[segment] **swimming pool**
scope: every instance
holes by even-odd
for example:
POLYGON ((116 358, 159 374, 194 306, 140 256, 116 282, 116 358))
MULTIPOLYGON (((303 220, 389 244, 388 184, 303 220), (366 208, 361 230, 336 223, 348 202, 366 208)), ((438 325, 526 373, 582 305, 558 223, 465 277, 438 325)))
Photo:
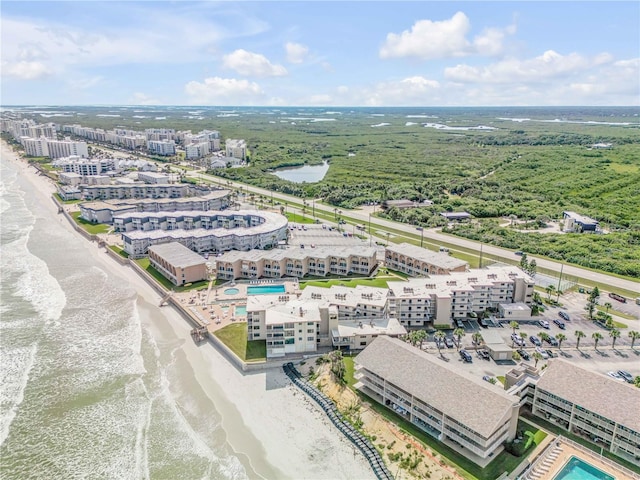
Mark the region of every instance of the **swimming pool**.
POLYGON ((285 284, 273 284, 275 285, 270 285, 248 286, 247 289, 247 294, 250 295, 275 294, 280 293, 285 293, 285 284))
POLYGON ((235 288, 228 288, 224 290, 223 293, 227 295, 236 295, 239 293, 239 289, 235 288))
POLYGON ((572 456, 559 473, 555 476, 553 480, 615 480, 614 477, 606 473, 584 461, 574 456, 572 456))
POLYGON ((244 305, 239 305, 241 306, 236 306, 234 310, 234 315, 237 316, 246 316, 246 306, 244 305))

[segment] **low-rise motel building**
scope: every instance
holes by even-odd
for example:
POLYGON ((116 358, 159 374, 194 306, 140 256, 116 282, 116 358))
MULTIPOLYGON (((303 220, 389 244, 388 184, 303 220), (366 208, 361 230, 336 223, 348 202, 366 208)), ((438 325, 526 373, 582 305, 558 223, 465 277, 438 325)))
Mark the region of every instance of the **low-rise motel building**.
POLYGON ((330 275, 345 276, 351 274, 362 276, 369 276, 377 264, 375 247, 342 246, 340 247, 329 247, 307 248, 293 247, 284 249, 238 251, 229 251, 216 258, 217 279, 233 280, 243 278, 249 279, 266 278, 280 278, 285 276, 301 278, 309 275, 319 277, 330 275))
POLYGON ((352 288, 337 286, 326 288, 308 286, 298 295, 249 295, 247 301, 248 340, 266 340, 268 358, 279 357, 291 353, 312 353, 320 347, 331 347, 348 350, 362 350, 380 335, 398 336, 406 334, 406 330, 396 319, 389 317, 387 309, 386 289, 363 286, 352 288))
POLYGON ((208 275, 206 260, 201 256, 181 244, 177 242, 172 242, 151 246, 148 251, 150 264, 164 276, 171 281, 174 285, 179 286, 189 283, 201 281, 207 279, 208 275))
POLYGON ((381 404, 391 409, 410 422, 480 466, 486 466, 504 447, 504 443, 515 438, 519 409, 519 399, 498 387, 457 369, 456 367, 407 343, 395 338, 380 336, 355 358, 355 368, 356 388, 381 404))
MULTIPOLYGON (((204 227, 189 229, 172 229, 172 223, 165 219, 173 218, 168 214, 162 213, 146 214, 142 216, 144 220, 154 218, 163 219, 157 224, 161 227, 166 226, 167 230, 133 230, 122 233, 124 249, 133 258, 139 258, 145 256, 150 246, 169 242, 180 242, 188 248, 198 253, 217 253, 233 250, 246 250, 272 248, 276 246, 287 238, 287 219, 282 215, 271 212, 249 210, 245 211, 224 211, 212 212, 207 217, 209 229, 204 227)), ((126 213, 122 215, 140 219, 140 214, 126 213)), ((174 219, 185 218, 174 215, 174 219)))
POLYGON ((385 265, 389 268, 409 275, 415 277, 423 277, 431 274, 442 275, 454 272, 463 272, 468 270, 469 266, 467 262, 450 256, 448 253, 436 252, 407 243, 391 244, 385 248, 385 265))
POLYGON ((410 327, 421 327, 431 323, 436 324, 452 324, 457 321, 466 319, 472 314, 481 314, 489 308, 497 308, 501 304, 523 303, 527 305, 531 305, 535 282, 530 276, 514 266, 482 268, 461 272, 453 272, 448 275, 431 275, 427 278, 417 278, 409 279, 405 282, 388 282, 391 315, 398 318, 403 325, 410 327))

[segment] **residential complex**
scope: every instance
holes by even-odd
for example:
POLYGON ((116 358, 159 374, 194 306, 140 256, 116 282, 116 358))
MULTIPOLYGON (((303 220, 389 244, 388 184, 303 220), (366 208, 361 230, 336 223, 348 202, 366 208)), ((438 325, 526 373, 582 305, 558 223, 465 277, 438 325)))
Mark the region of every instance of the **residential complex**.
POLYGON ((385 265, 389 268, 409 275, 415 277, 423 277, 432 274, 442 275, 452 272, 463 272, 467 270, 469 266, 467 262, 450 256, 446 253, 436 252, 406 243, 387 245, 385 249, 385 265))
POLYGON ((59 168, 62 172, 73 173, 83 176, 87 176, 100 175, 107 172, 115 170, 115 163, 114 159, 92 159, 82 158, 76 155, 59 158, 53 161, 52 164, 54 167, 59 168))
POLYGON ((170 178, 169 174, 154 172, 138 172, 138 180, 142 181, 147 184, 169 184, 170 178))
POLYGON ((164 156, 170 156, 176 154, 176 143, 172 140, 147 140, 147 148, 149 153, 164 156))
POLYGON ((68 138, 61 140, 57 140, 44 137, 35 138, 21 137, 20 142, 23 146, 28 156, 42 156, 54 159, 63 157, 76 156, 85 158, 88 157, 88 148, 86 143, 73 141, 68 138))
POLYGON ((452 324, 456 321, 466 319, 469 315, 482 313, 489 308, 498 308, 499 304, 507 304, 519 302, 530 304, 533 296, 534 280, 518 268, 508 266, 457 272, 453 272, 448 275, 430 275, 428 279, 412 278, 405 282, 389 282, 391 314, 397 317, 404 326, 424 326, 428 324, 452 324))
POLYGON ((131 184, 121 184, 109 185, 89 186, 83 187, 84 199, 89 200, 128 199, 147 198, 151 198, 155 199, 162 198, 182 198, 187 197, 195 193, 203 193, 203 191, 198 190, 194 187, 187 184, 149 184, 133 183, 131 184))
POLYGON ((288 276, 301 278, 308 275, 322 277, 329 275, 345 275, 353 274, 363 276, 368 276, 377 264, 375 247, 331 247, 306 248, 294 247, 286 249, 238 251, 232 251, 225 253, 220 257, 216 258, 217 278, 232 280, 242 278, 277 278, 288 276))
POLYGON ((235 139, 226 139, 225 146, 226 156, 230 157, 234 157, 242 160, 246 160, 247 153, 247 149, 245 140, 235 139))
POLYGON ((207 279, 208 273, 205 259, 181 244, 176 242, 150 246, 148 250, 150 265, 160 272, 174 284, 178 286, 207 279))
POLYGON ((394 410, 401 416, 440 441, 461 453, 472 461, 483 466, 496 454, 502 450, 505 441, 515 438, 519 405, 518 398, 508 394, 498 387, 465 374, 455 367, 400 340, 381 335, 355 358, 356 388, 383 405, 394 410))
POLYGON ((147 254, 148 246, 176 241, 199 253, 216 253, 231 250, 241 250, 262 249, 276 246, 279 241, 287 239, 287 218, 281 215, 269 212, 247 210, 249 211, 228 211, 218 212, 215 216, 215 224, 212 223, 210 228, 195 228, 191 230, 134 230, 122 233, 122 238, 124 242, 124 249, 132 258, 138 258, 147 254))
POLYGON ((286 295, 249 295, 247 301, 248 340, 266 340, 268 358, 282 356, 288 353, 314 352, 317 347, 331 347, 352 350, 359 350, 364 348, 380 335, 398 336, 406 334, 406 330, 395 320, 386 314, 386 289, 359 286, 354 289, 334 286, 330 288, 308 287, 297 297, 286 295))

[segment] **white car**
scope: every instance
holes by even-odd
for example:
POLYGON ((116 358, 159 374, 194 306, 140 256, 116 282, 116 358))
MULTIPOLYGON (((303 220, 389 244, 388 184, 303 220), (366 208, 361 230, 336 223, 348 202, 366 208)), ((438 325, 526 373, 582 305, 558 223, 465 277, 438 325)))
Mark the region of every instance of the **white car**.
POLYGON ((608 373, 607 371, 607 375, 617 380, 624 381, 624 380, 617 372, 613 371, 609 371, 608 373))
POLYGON ((549 357, 545 349, 541 348, 543 347, 536 346, 535 349, 536 352, 540 354, 543 359, 548 359, 549 357))

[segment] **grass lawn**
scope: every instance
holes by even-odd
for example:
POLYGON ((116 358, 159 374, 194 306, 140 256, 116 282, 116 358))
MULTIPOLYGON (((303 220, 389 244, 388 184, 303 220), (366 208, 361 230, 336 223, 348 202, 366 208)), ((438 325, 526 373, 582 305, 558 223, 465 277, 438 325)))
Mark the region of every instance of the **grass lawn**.
POLYGON ((253 362, 264 361, 266 358, 266 341, 262 340, 251 341, 247 341, 247 327, 245 323, 236 323, 227 326, 213 333, 241 359, 248 362, 253 362))
POLYGON ((129 254, 123 249, 119 247, 114 245, 110 245, 109 248, 120 255, 121 256, 125 258, 129 258, 129 254))
POLYGON ((82 202, 82 200, 63 200, 58 193, 54 193, 54 195, 58 201, 59 201, 64 204, 76 204, 82 202))
MULTIPOLYGON (((636 318, 631 315, 616 310, 612 308, 608 308, 608 313, 607 310, 604 306, 600 305, 596 305, 596 309, 603 312, 618 316, 625 319, 631 320, 635 320, 636 318)), ((622 328, 626 328, 626 325, 625 327, 622 328)))
POLYGON ((175 285, 151 265, 148 258, 141 258, 134 261, 140 266, 150 275, 168 290, 173 290, 177 292, 182 292, 186 291, 203 289, 208 287, 208 281, 206 280, 196 282, 182 286, 177 286, 175 285))
POLYGON ((80 218, 81 212, 72 212, 70 214, 74 221, 89 233, 94 234, 107 233, 111 227, 106 224, 96 224, 92 223, 80 218))
POLYGON ((380 276, 382 277, 370 278, 364 278, 349 280, 344 279, 346 278, 340 278, 328 280, 312 280, 304 282, 300 282, 300 288, 303 289, 307 286, 311 285, 326 288, 336 285, 340 285, 353 288, 358 285, 370 286, 372 287, 387 288, 388 284, 387 281, 398 281, 398 278, 391 276, 380 276))
POLYGON ((315 224, 315 220, 309 216, 307 216, 308 214, 303 217, 301 213, 291 213, 287 212, 285 216, 287 217, 288 221, 299 224, 315 224))
MULTIPOLYGON (((495 480, 504 472, 512 472, 524 459, 527 454, 546 437, 546 433, 524 422, 518 422, 517 429, 524 432, 524 441, 531 439, 528 447, 521 456, 515 456, 506 451, 501 452, 496 458, 483 469, 478 466, 456 451, 438 441, 410 422, 366 395, 356 391, 361 400, 370 403, 372 409, 423 444, 442 455, 444 462, 456 468, 461 476, 470 480, 495 480)), ((344 361, 346 369, 345 379, 349 388, 353 389, 356 382, 354 375, 354 357, 345 356, 344 361)))

